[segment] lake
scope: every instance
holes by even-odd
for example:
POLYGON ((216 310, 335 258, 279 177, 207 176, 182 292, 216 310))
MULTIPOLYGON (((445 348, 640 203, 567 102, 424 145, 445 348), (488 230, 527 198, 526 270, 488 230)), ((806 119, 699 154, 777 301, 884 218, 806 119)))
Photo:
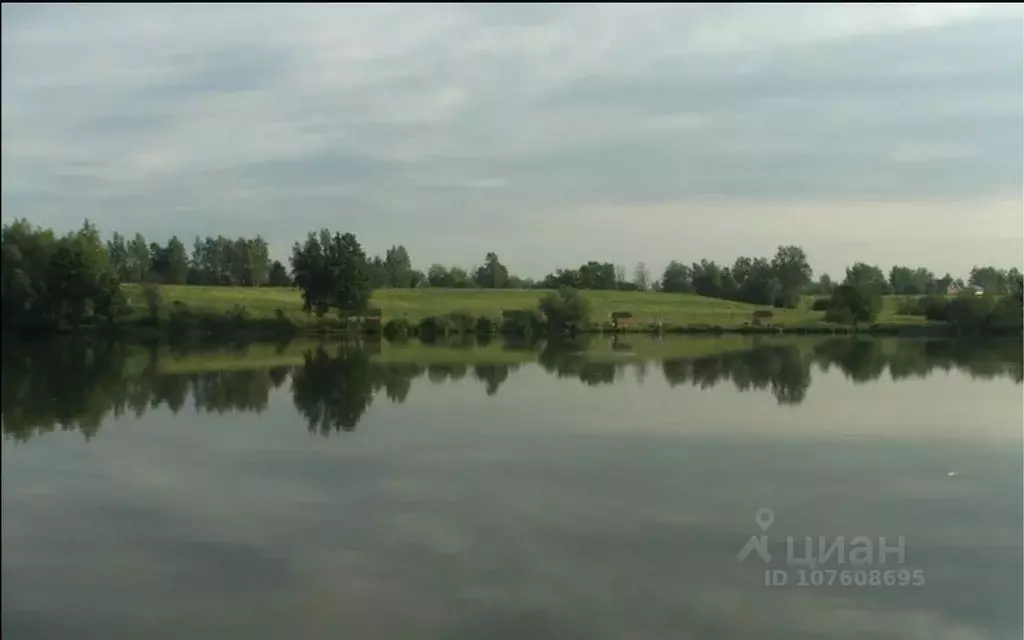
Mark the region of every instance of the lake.
POLYGON ((533 639, 760 638, 918 638, 927 640, 1022 637, 1023 444, 1022 341, 972 342, 788 338, 596 337, 570 344, 487 342, 332 345, 309 343, 203 346, 102 344, 4 345, 2 389, 2 633, 5 638, 446 638, 533 639))

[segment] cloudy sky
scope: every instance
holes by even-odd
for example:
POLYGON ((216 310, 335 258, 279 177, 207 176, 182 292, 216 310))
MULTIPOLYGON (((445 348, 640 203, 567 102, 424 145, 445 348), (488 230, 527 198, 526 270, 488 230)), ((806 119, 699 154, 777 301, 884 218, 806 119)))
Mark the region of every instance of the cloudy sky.
POLYGON ((973 263, 1020 264, 1024 245, 1024 86, 1024 9, 1020 6, 496 5, 4 6, 2 12, 2 208, 4 222, 18 216, 65 231, 90 217, 103 231, 142 232, 150 239, 261 233, 280 259, 307 230, 322 227, 355 232, 371 254, 403 243, 420 269, 436 261, 470 267, 494 250, 515 273, 534 276, 593 258, 660 269, 670 260, 731 259, 740 254, 769 256, 780 243, 802 243, 816 271, 838 274, 852 261, 919 263, 964 276, 973 263))

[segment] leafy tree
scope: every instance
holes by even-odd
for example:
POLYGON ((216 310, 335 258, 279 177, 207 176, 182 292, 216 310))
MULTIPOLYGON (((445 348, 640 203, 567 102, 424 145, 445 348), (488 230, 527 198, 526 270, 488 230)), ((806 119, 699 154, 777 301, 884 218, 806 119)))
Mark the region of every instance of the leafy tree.
POLYGON ((437 263, 430 265, 427 274, 427 281, 430 287, 434 287, 441 288, 450 287, 451 283, 448 270, 444 265, 437 263))
POLYGON ((129 282, 144 282, 149 274, 151 266, 151 250, 144 237, 141 233, 136 233, 132 241, 129 242, 127 247, 128 255, 126 268, 130 278, 129 282))
POLYGON ((595 261, 589 261, 578 269, 576 273, 577 277, 577 288, 593 290, 616 290, 618 279, 617 281, 616 267, 611 263, 599 263, 595 261))
POLYGON ((895 294, 904 295, 922 295, 928 293, 930 284, 934 279, 934 275, 928 270, 924 268, 914 268, 896 265, 890 270, 889 279, 889 290, 895 294))
POLYGON ((976 296, 967 292, 950 301, 946 311, 948 321, 959 328, 974 331, 978 331, 986 328, 996 307, 995 298, 990 295, 976 296))
POLYGON ((268 284, 272 287, 288 287, 292 286, 291 278, 289 276, 286 268, 280 261, 274 260, 271 266, 268 277, 268 284))
POLYGON ((976 266, 971 269, 969 280, 969 284, 980 288, 989 293, 998 294, 1004 294, 1010 292, 1016 279, 1020 276, 1020 271, 1016 268, 1009 270, 1005 270, 999 269, 993 266, 988 266, 980 267, 976 266))
POLYGON ((490 252, 486 255, 485 264, 479 267, 474 274, 473 279, 477 286, 484 288, 499 289, 506 288, 509 276, 507 268, 501 264, 496 253, 490 252))
POLYGON ((883 295, 890 292, 889 284, 887 280, 880 269, 876 266, 859 262, 846 269, 846 278, 843 284, 851 286, 858 290, 876 295, 883 295))
POLYGON ((701 263, 693 263, 691 273, 691 279, 692 285, 698 295, 718 298, 722 297, 722 269, 714 261, 702 260, 701 263))
POLYGON ((589 301, 578 290, 565 287, 561 287, 554 292, 548 294, 541 299, 538 305, 539 310, 545 315, 549 330, 564 329, 576 330, 585 326, 589 319, 590 309, 589 301))
POLYGON ((407 251, 403 245, 393 246, 387 250, 384 261, 384 270, 387 276, 386 285, 393 288, 410 288, 412 279, 412 271, 411 262, 407 251))
POLYGON ((808 287, 807 293, 821 295, 831 295, 835 285, 828 274, 821 274, 816 283, 808 287))
POLYGON ((691 293, 695 291, 692 282, 692 272, 691 268, 676 261, 671 261, 664 271, 661 281, 661 290, 665 292, 674 293, 691 293))
POLYGON ((107 248, 108 258, 116 276, 121 282, 127 282, 131 280, 130 263, 128 249, 124 237, 115 231, 112 235, 111 240, 107 242, 107 248))
POLYGON ((162 253, 163 263, 163 281, 172 284, 182 284, 186 283, 189 267, 189 262, 185 247, 175 235, 168 242, 162 253))
POLYGON ((25 220, 16 220, 2 229, 2 321, 4 327, 35 329, 75 328, 89 322, 106 324, 114 322, 126 309, 114 268, 110 264, 107 251, 94 225, 86 221, 81 229, 57 239, 51 230, 35 228, 25 220))
POLYGON ((321 317, 332 308, 343 318, 364 311, 370 299, 373 291, 365 254, 356 237, 350 233, 341 234, 336 232, 332 235, 327 229, 322 229, 318 234, 310 232, 304 244, 295 243, 291 260, 295 283, 302 291, 305 311, 321 317))
POLYGON ((779 247, 771 263, 773 274, 779 285, 781 298, 786 301, 786 306, 793 306, 793 299, 810 284, 813 272, 807 260, 806 254, 800 246, 788 245, 779 247))
POLYGON ((857 325, 860 322, 867 322, 873 320, 882 308, 882 298, 872 287, 859 288, 850 284, 844 284, 837 287, 831 297, 825 317, 826 321, 857 325))
POLYGON ((460 267, 452 267, 449 272, 450 287, 462 289, 473 288, 474 283, 469 274, 466 270, 460 267))

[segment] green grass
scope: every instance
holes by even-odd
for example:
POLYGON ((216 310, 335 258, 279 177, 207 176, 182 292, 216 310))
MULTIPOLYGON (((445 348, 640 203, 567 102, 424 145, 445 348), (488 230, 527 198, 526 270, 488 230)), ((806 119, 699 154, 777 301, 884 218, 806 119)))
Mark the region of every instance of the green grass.
MULTIPOLYGON (((604 321, 614 311, 630 311, 637 323, 659 322, 672 325, 702 324, 735 327, 750 321, 752 312, 760 306, 693 295, 646 292, 587 291, 583 294, 591 301, 593 321, 604 321)), ((477 316, 486 315, 498 318, 503 310, 535 309, 539 300, 546 292, 535 290, 432 289, 385 289, 376 291, 370 305, 382 309, 384 320, 406 316, 413 323, 425 317, 457 311, 465 311, 477 316)), ((302 325, 316 323, 316 318, 302 312, 300 294, 296 289, 165 285, 161 288, 165 313, 175 301, 183 302, 194 313, 224 314, 237 305, 243 305, 254 318, 273 318, 279 309, 296 323, 302 325)), ((773 323, 779 325, 796 325, 823 321, 823 313, 811 311, 803 304, 801 309, 775 309, 773 323)), ((142 315, 146 312, 140 285, 124 285, 134 315, 142 315)))

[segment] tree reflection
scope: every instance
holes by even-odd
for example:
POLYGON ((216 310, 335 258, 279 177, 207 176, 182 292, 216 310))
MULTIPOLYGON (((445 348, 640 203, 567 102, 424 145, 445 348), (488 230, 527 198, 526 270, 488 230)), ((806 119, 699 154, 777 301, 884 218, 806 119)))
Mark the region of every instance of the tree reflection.
MULTIPOLYGON (((695 357, 641 358, 623 340, 598 342, 585 336, 569 341, 504 344, 497 358, 514 362, 479 362, 479 352, 463 348, 457 351, 432 346, 428 355, 433 364, 381 361, 387 354, 360 344, 310 350, 303 355, 301 364, 242 369, 220 368, 207 351, 191 352, 185 347, 129 346, 117 343, 64 342, 50 347, 4 344, 2 357, 2 426, 5 436, 22 440, 57 429, 77 430, 90 439, 109 417, 138 416, 162 408, 177 414, 190 404, 200 413, 261 412, 269 406, 271 391, 289 386, 294 404, 312 432, 328 435, 355 429, 379 393, 395 404, 407 401, 416 378, 427 377, 434 385, 474 378, 488 396, 495 396, 520 365, 533 359, 548 373, 594 386, 631 382, 628 369, 633 368, 637 384, 658 364, 670 387, 685 385, 706 389, 728 381, 739 391, 770 392, 779 404, 800 404, 809 392, 814 368, 825 371, 835 368, 856 384, 875 380, 888 373, 893 381, 926 375, 937 370, 957 370, 982 378, 1008 377, 1020 384, 1024 378, 1020 340, 979 342, 928 340, 877 340, 848 338, 830 340, 756 343, 745 349, 695 357), (192 367, 211 371, 175 373, 185 360, 192 367)), ((218 353, 236 353, 243 364, 247 351, 235 345, 218 353)))
POLYGON ((319 348, 315 352, 306 354, 302 365, 296 369, 292 379, 293 404, 305 418, 311 431, 317 431, 325 436, 338 430, 352 431, 372 402, 375 390, 371 379, 369 357, 361 350, 339 349, 337 356, 331 357, 324 348, 319 348))
POLYGON ((738 391, 770 390, 780 404, 798 404, 803 401, 811 382, 809 363, 798 348, 787 346, 767 346, 715 356, 711 356, 688 359, 680 358, 662 361, 663 371, 670 386, 689 384, 706 390, 722 382, 732 381, 738 391))

